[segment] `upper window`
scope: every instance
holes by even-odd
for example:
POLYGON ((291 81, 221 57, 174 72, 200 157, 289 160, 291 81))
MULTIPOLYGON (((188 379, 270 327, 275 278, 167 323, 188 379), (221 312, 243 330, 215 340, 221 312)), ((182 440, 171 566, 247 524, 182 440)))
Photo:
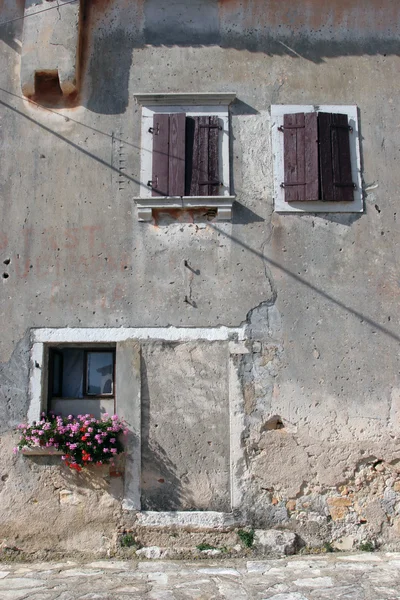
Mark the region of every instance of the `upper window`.
POLYGON ((150 132, 153 137, 152 162, 152 180, 147 183, 151 187, 153 196, 216 196, 220 195, 223 184, 220 177, 219 161, 220 145, 220 136, 223 131, 223 123, 218 116, 188 116, 183 112, 168 114, 153 114, 153 126, 150 132))
POLYGON ((137 94, 136 99, 142 106, 141 163, 140 197, 134 199, 138 205, 139 221, 151 220, 155 209, 191 209, 214 208, 218 219, 230 219, 232 205, 234 198, 230 193, 229 142, 229 119, 228 108, 231 101, 235 98, 235 94, 137 94))
POLYGON ((281 106, 273 106, 271 110, 274 162, 275 211, 279 212, 362 212, 363 208, 362 202, 357 110, 355 106, 321 106, 317 107, 281 106))

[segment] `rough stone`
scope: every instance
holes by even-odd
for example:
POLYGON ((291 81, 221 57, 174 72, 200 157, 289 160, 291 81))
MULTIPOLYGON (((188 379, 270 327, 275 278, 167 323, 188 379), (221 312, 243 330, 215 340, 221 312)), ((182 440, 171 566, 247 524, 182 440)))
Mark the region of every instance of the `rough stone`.
POLYGON ((346 507, 344 507, 338 506, 340 507, 331 506, 329 509, 330 514, 333 520, 335 521, 344 519, 347 515, 349 511, 346 507))
POLYGON ((334 541, 332 545, 337 549, 341 551, 351 551, 354 546, 355 539, 354 536, 343 536, 343 537, 339 539, 334 541))
POLYGON ((137 556, 142 557, 149 559, 158 559, 162 557, 163 553, 162 549, 156 546, 153 546, 149 547, 145 547, 140 549, 135 552, 137 556))
POLYGON ((331 497, 327 499, 327 503, 331 508, 331 506, 336 507, 347 507, 352 506, 353 503, 351 499, 346 497, 331 497))
POLYGON ((370 527, 375 533, 379 533, 382 529, 384 523, 387 522, 387 516, 383 509, 380 500, 375 500, 367 504, 365 508, 365 512, 366 518, 370 527))
POLYGON ((265 553, 284 555, 290 555, 295 553, 297 548, 297 538, 296 534, 287 531, 269 530, 255 530, 254 545, 265 553))

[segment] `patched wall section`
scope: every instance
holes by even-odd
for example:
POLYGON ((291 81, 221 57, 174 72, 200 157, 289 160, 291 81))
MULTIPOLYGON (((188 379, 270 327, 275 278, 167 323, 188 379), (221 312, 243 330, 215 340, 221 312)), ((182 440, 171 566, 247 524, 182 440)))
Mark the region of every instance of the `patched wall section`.
POLYGON ((183 343, 154 342, 142 345, 142 510, 201 510, 230 511, 230 441, 228 387, 228 348, 226 343, 203 343, 199 342, 183 343))

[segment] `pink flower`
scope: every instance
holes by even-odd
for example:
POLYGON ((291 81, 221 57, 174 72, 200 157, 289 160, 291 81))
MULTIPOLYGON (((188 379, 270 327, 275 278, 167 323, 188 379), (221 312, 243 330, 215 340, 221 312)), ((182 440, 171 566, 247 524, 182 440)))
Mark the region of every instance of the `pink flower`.
POLYGON ((107 448, 103 448, 103 453, 108 453, 109 451, 109 449, 107 448))
POLYGON ((112 448, 110 449, 111 453, 116 454, 117 453, 117 449, 116 448, 112 448))
POLYGON ((70 444, 70 450, 73 450, 77 448, 77 444, 73 443, 74 444, 70 444))
POLYGON ((116 441, 116 439, 115 438, 111 438, 110 441, 111 443, 115 443, 116 441))
POLYGON ((92 427, 88 427, 88 430, 86 430, 90 433, 92 433, 93 432, 93 428, 92 427))
POLYGON ((18 453, 18 448, 16 447, 13 448, 13 453, 16 454, 18 453))
POLYGON ((114 421, 117 421, 118 420, 118 416, 116 415, 112 415, 111 419, 114 421))

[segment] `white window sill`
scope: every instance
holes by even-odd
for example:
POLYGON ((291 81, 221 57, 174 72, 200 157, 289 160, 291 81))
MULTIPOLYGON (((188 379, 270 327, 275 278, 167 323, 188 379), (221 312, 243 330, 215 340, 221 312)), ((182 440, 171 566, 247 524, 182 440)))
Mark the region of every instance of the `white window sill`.
POLYGON ((152 213, 153 209, 185 209, 208 208, 217 208, 217 220, 230 220, 232 217, 232 206, 236 196, 202 196, 198 197, 192 196, 184 196, 182 197, 136 197, 133 199, 138 208, 138 220, 142 222, 147 222, 152 220, 153 215, 152 213))

